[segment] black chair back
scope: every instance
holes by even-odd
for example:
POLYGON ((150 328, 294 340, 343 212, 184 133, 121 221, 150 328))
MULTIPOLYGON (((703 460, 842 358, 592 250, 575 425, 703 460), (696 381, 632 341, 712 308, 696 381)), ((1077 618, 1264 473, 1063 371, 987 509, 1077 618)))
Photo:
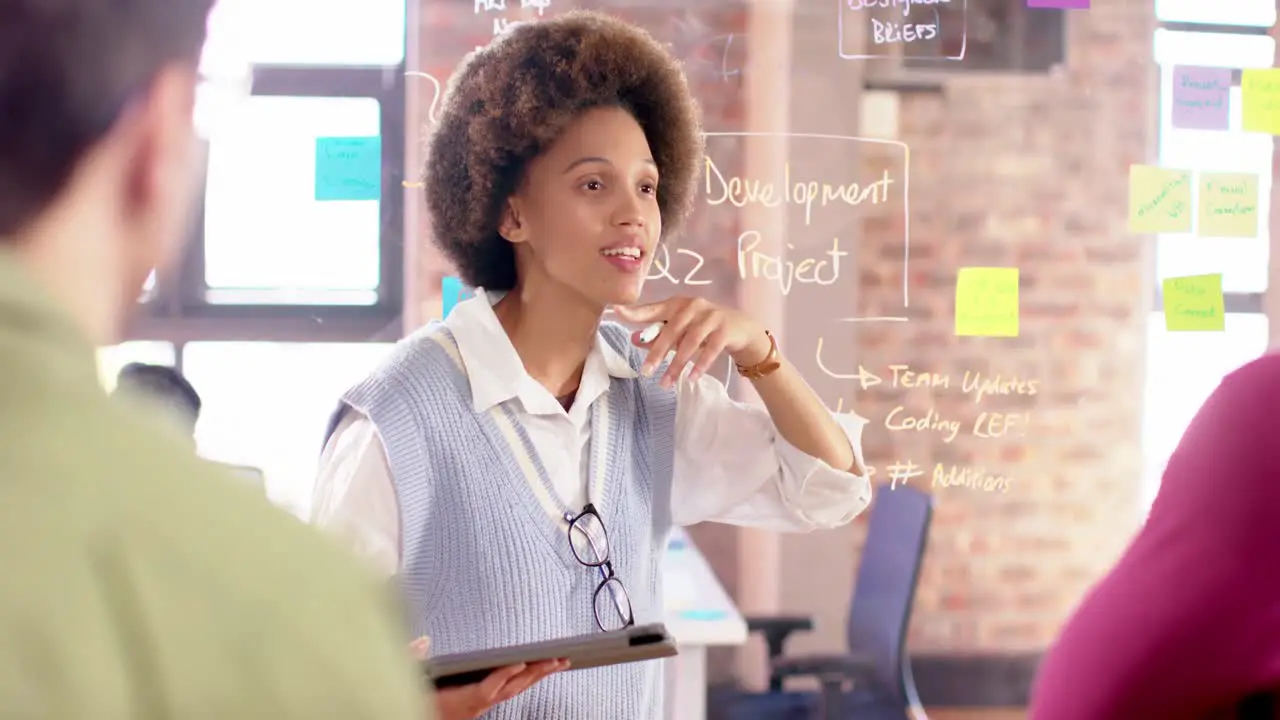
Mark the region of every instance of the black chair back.
POLYGON ((932 516, 933 502, 931 495, 907 484, 893 489, 879 487, 869 516, 869 526, 858 572, 847 625, 848 648, 873 659, 876 681, 883 684, 883 689, 908 706, 918 703, 914 690, 906 647, 907 631, 932 516))

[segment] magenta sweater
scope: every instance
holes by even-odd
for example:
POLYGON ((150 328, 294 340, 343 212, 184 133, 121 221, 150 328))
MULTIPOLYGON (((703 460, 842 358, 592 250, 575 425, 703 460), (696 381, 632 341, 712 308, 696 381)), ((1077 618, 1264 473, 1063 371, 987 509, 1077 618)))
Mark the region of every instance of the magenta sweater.
POLYGON ((1280 354, 1261 358, 1228 375, 1195 416, 1171 458, 1147 522, 1112 571, 1082 601, 1041 666, 1032 697, 1031 720, 1202 720, 1208 717, 1235 717, 1233 710, 1246 695, 1280 690, 1280 354))

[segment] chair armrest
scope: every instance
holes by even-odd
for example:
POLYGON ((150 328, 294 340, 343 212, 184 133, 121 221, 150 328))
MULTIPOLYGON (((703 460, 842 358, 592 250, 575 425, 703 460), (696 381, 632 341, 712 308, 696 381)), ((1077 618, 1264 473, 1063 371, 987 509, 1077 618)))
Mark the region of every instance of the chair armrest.
POLYGON ((761 633, 767 644, 769 658, 771 662, 782 654, 786 640, 793 633, 799 631, 811 631, 813 627, 813 621, 811 617, 799 616, 761 616, 746 618, 748 631, 752 633, 761 633))
POLYGON ((874 662, 870 657, 852 654, 837 654, 782 657, 775 659, 771 664, 771 675, 784 679, 792 677, 814 677, 827 682, 861 681, 871 679, 874 675, 874 662))

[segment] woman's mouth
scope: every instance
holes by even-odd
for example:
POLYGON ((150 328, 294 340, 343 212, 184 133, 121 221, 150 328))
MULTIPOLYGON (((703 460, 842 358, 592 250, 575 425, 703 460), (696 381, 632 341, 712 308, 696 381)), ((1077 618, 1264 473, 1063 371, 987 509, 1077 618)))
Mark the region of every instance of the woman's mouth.
POLYGON ((642 266, 643 252, 640 247, 618 247, 616 248, 609 248, 601 251, 601 256, 610 264, 622 272, 631 273, 639 272, 642 266))

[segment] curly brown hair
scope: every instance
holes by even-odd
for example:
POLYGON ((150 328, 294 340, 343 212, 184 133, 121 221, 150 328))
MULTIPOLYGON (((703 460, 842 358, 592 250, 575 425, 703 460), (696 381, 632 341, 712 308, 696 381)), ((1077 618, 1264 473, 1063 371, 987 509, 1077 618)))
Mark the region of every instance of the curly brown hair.
POLYGON ((520 24, 485 47, 468 54, 448 82, 438 123, 429 140, 424 178, 425 194, 435 243, 452 262, 464 283, 494 290, 511 290, 517 281, 514 247, 497 233, 505 202, 516 190, 530 161, 546 150, 572 120, 585 111, 597 107, 620 107, 631 113, 644 131, 662 178, 657 194, 665 239, 676 236, 692 209, 698 165, 704 153, 698 109, 678 60, 643 29, 599 12, 576 10, 546 21, 520 24))

